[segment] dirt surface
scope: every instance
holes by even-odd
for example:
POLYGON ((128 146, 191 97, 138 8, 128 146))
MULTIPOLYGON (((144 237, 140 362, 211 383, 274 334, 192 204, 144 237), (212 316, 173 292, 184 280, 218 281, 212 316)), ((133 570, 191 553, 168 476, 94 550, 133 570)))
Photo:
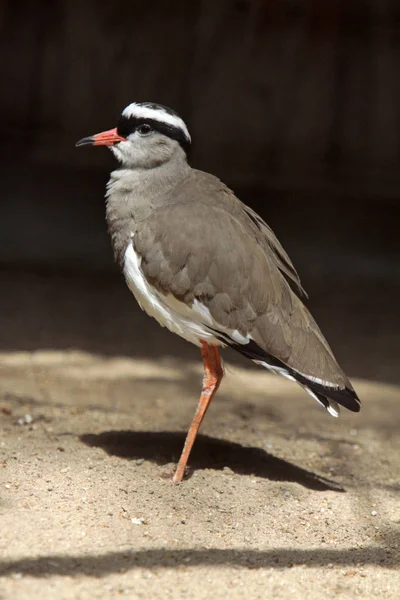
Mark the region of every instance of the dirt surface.
POLYGON ((398 290, 369 291, 358 285, 351 294, 325 289, 314 292, 314 310, 364 403, 359 416, 343 410, 340 419, 332 419, 297 386, 229 356, 226 377, 205 421, 190 461, 191 470, 185 483, 174 485, 166 479, 179 455, 199 394, 202 371, 199 351, 162 329, 139 311, 120 279, 98 275, 76 277, 3 272, 1 289, 0 334, 1 367, 0 394, 1 453, 0 460, 0 599, 181 598, 252 599, 400 598, 399 421, 399 330, 393 324, 398 290))

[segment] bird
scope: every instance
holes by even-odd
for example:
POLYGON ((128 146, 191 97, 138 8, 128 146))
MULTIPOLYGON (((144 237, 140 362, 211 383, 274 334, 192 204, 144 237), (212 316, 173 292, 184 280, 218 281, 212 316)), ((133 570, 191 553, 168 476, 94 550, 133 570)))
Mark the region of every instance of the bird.
POLYGON ((201 395, 178 463, 171 477, 173 482, 180 483, 187 473, 187 464, 197 433, 224 374, 220 353, 221 349, 230 347, 255 363, 298 384, 333 416, 338 417, 340 405, 354 412, 360 411, 360 400, 304 302, 308 298, 293 263, 272 230, 256 212, 238 199, 232 190, 215 176, 192 167, 190 159, 191 138, 187 125, 177 112, 163 105, 150 102, 133 102, 124 109, 115 128, 79 140, 76 145, 108 146, 120 164, 111 174, 106 190, 106 218, 115 258, 131 291, 142 309, 162 326, 200 348, 204 369, 201 395))

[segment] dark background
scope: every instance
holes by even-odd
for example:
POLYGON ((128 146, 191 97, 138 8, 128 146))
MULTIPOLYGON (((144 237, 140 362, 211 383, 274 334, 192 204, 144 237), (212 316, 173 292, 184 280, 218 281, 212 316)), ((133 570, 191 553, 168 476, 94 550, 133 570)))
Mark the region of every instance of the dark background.
MULTIPOLYGON (((77 345, 101 351, 130 351, 129 341, 91 343, 92 310, 75 315, 59 286, 75 286, 74 274, 92 290, 108 281, 123 286, 114 267, 104 221, 104 187, 115 160, 105 149, 74 148, 77 139, 115 126, 120 111, 132 101, 154 101, 174 107, 188 123, 194 142, 192 165, 218 175, 269 222, 293 259, 314 302, 316 314, 352 374, 368 376, 374 368, 378 379, 399 380, 400 192, 400 7, 395 0, 268 0, 201 0, 97 2, 93 0, 14 2, 3 0, 0 10, 0 46, 1 182, 0 259, 6 322, 1 339, 1 347, 33 348, 39 346, 77 345), (53 323, 33 325, 51 311, 65 323, 61 333, 53 323), (30 331, 18 324, 31 311, 30 331), (68 273, 69 280, 60 282, 61 273, 68 273), (88 328, 87 336, 77 333, 88 328)), ((115 300, 122 336, 133 302, 123 291, 115 300)), ((107 294, 94 294, 90 301, 103 324, 107 319, 107 294)), ((79 285, 73 300, 78 307, 77 295, 86 293, 79 285)))

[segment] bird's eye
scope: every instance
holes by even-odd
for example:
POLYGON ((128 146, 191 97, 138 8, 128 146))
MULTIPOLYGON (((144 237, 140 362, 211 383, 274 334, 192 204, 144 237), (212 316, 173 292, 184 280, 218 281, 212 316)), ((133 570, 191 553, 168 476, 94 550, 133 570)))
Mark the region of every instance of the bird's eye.
POLYGON ((153 131, 151 126, 148 124, 142 124, 137 127, 136 130, 139 134, 143 136, 148 135, 153 131))

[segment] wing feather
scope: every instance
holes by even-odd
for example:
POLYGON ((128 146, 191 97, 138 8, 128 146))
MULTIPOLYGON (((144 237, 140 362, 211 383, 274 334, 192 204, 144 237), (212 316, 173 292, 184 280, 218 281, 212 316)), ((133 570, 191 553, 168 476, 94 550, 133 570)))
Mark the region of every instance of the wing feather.
POLYGON ((196 300, 209 310, 216 327, 220 325, 221 335, 228 330, 239 332, 243 340, 253 340, 257 346, 307 382, 319 393, 318 381, 326 382, 331 388, 353 390, 316 323, 298 295, 305 293, 291 261, 271 230, 256 213, 244 205, 216 178, 200 173, 195 181, 178 191, 176 203, 153 210, 147 220, 143 221, 134 236, 135 249, 142 258, 141 267, 145 276, 161 294, 171 295, 190 306, 196 300))

